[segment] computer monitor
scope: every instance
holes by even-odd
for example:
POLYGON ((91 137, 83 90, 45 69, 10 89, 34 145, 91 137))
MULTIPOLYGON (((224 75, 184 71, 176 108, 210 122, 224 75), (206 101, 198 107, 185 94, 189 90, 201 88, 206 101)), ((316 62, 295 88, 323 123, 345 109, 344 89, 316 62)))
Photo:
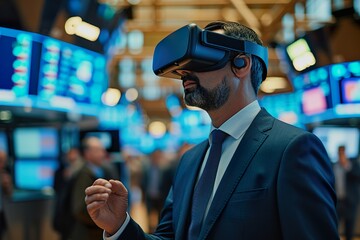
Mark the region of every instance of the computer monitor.
POLYGON ((56 128, 48 127, 20 127, 15 129, 13 133, 14 153, 14 173, 15 187, 19 189, 32 190, 41 190, 53 187, 53 180, 54 174, 59 165, 59 136, 56 128))
POLYGON ((338 162, 338 147, 342 145, 346 146, 346 154, 348 158, 355 158, 359 156, 359 139, 360 135, 359 133, 359 129, 354 127, 327 126, 320 126, 313 129, 313 133, 318 136, 323 143, 325 147, 332 162, 338 162))

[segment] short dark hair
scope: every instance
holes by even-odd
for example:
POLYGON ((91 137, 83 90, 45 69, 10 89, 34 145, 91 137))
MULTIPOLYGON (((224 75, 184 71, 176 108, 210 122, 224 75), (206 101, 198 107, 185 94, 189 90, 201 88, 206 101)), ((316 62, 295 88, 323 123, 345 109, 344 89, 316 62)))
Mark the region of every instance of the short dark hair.
MULTIPOLYGON (((225 21, 215 21, 206 25, 204 29, 212 31, 221 29, 224 30, 224 34, 238 39, 250 41, 263 46, 263 43, 255 31, 248 27, 244 25, 237 22, 225 21)), ((263 68, 261 61, 257 56, 251 55, 252 60, 251 77, 252 85, 255 93, 258 93, 259 88, 262 82, 263 68)), ((239 53, 235 53, 233 57, 234 57, 239 53)))
POLYGON ((81 142, 80 148, 80 152, 83 157, 84 155, 84 154, 91 146, 89 144, 89 140, 95 137, 93 136, 87 136, 83 138, 81 142))

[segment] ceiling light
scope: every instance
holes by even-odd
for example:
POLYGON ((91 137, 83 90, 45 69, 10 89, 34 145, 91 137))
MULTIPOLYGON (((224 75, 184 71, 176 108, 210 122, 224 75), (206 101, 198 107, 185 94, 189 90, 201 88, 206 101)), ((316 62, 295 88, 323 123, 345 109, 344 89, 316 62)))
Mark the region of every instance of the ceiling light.
POLYGON ((11 111, 5 110, 4 111, 0 111, 0 120, 3 121, 8 121, 12 119, 12 115, 11 111))
POLYGON ((138 97, 138 95, 139 95, 137 90, 135 88, 131 88, 127 90, 125 94, 126 99, 130 102, 131 102, 135 101, 138 97))
POLYGON ((315 65, 316 61, 315 57, 311 51, 309 46, 306 40, 301 38, 296 41, 288 46, 286 50, 291 60, 294 67, 297 71, 301 71, 311 66, 315 65))
POLYGON ((70 35, 74 35, 74 34, 78 36, 86 39, 90 41, 95 41, 98 39, 100 32, 100 28, 84 21, 80 18, 82 17, 74 16, 76 17, 70 17, 65 23, 65 32, 70 35))
POLYGON ((265 81, 262 83, 260 87, 261 91, 262 91, 266 93, 272 93, 280 89, 285 89, 288 85, 288 84, 287 80, 283 77, 267 77, 265 81))
POLYGON ((160 138, 165 135, 166 131, 166 124, 161 121, 154 121, 149 124, 149 132, 152 136, 156 138, 160 138))
POLYGON ((121 93, 119 89, 112 88, 108 88, 106 92, 103 93, 102 97, 102 101, 105 105, 109 106, 113 106, 117 105, 120 99, 121 95, 121 93))

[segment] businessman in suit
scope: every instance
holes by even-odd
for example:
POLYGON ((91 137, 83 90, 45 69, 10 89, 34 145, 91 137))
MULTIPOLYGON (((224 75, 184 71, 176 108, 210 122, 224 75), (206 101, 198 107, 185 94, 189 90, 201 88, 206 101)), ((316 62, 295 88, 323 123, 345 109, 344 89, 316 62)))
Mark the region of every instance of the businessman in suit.
POLYGON ((338 160, 333 166, 335 177, 335 189, 337 193, 338 200, 337 207, 337 211, 338 215, 339 225, 344 224, 344 234, 345 240, 352 240, 354 235, 357 217, 358 208, 360 197, 360 157, 356 158, 348 158, 345 145, 340 145, 338 148, 338 160))
MULTIPOLYGON (((210 240, 221 239, 268 240, 329 240, 338 239, 333 172, 326 152, 320 141, 313 134, 282 122, 269 115, 265 109, 261 109, 257 100, 257 92, 266 72, 258 57, 248 53, 232 51, 228 61, 220 68, 209 71, 200 71, 184 69, 177 70, 183 83, 184 91, 184 99, 186 104, 199 107, 207 111, 212 121, 211 132, 225 131, 225 139, 222 143, 220 162, 215 173, 215 180, 201 185, 200 190, 210 188, 210 197, 198 205, 197 198, 200 183, 209 170, 206 166, 212 155, 211 150, 215 143, 210 142, 217 137, 212 132, 208 140, 202 142, 185 153, 179 163, 172 187, 165 202, 159 225, 154 233, 146 234, 127 212, 127 190, 121 182, 98 179, 85 190, 87 209, 94 222, 104 230, 104 239, 164 239, 191 240, 195 239, 210 240), (193 214, 204 205, 204 212, 193 214)), ((206 25, 206 30, 263 45, 261 41, 253 30, 238 23, 217 21, 206 25)))

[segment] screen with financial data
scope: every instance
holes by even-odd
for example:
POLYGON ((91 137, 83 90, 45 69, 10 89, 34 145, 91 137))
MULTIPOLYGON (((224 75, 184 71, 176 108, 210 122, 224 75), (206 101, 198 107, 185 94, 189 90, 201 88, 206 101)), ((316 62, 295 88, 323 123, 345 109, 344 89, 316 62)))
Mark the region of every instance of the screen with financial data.
POLYGON ((85 114, 94 112, 94 108, 101 105, 101 96, 106 91, 108 84, 105 55, 62 41, 48 37, 33 33, 5 28, 0 28, 0 102, 3 104, 14 105, 14 104, 23 105, 24 101, 30 99, 34 107, 68 111, 74 111, 85 114))
POLYGON ((343 119, 356 117, 360 116, 360 61, 354 61, 350 62, 342 62, 320 67, 293 77, 292 82, 294 89, 294 93, 298 95, 301 113, 300 120, 303 124, 308 124, 314 122, 337 119, 343 119))
POLYGON ((357 158, 359 154, 359 149, 360 133, 358 128, 352 127, 328 126, 320 126, 314 128, 312 132, 321 140, 325 147, 332 162, 338 162, 338 146, 345 146, 346 152, 347 157, 352 158, 357 158))
POLYGON ((107 79, 106 78, 106 63, 102 55, 53 39, 44 39, 42 46, 42 52, 40 61, 39 86, 39 91, 38 96, 43 100, 47 100, 51 101, 52 98, 57 96, 66 98, 70 98, 79 103, 100 104, 101 102, 101 94, 105 91, 107 79))
POLYGON ((41 36, 39 35, 35 35, 25 32, 4 28, 0 28, 0 73, 0 101, 11 102, 29 95, 30 94, 36 94, 38 74, 37 67, 38 69, 38 59, 39 59, 41 36))
POLYGON ((13 138, 14 156, 14 173, 15 187, 19 189, 32 190, 41 190, 53 187, 53 182, 54 174, 59 165, 60 154, 59 135, 57 128, 47 127, 19 127, 14 130, 12 138, 13 138))
POLYGON ((300 75, 294 78, 293 82, 295 90, 300 95, 301 101, 300 100, 302 113, 306 115, 310 115, 314 114, 321 113, 333 107, 332 97, 331 92, 332 90, 330 84, 330 76, 328 67, 322 67, 300 75))

